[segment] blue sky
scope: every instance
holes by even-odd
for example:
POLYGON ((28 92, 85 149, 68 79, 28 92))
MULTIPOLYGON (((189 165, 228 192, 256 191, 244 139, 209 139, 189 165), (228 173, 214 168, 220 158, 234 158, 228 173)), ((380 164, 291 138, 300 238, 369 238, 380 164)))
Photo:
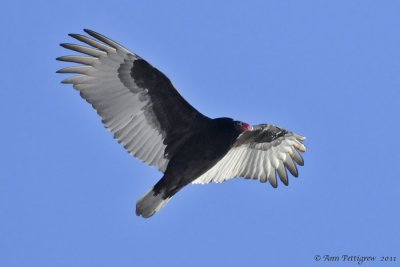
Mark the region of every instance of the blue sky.
POLYGON ((399 155, 400 74, 400 1, 228 1, 202 1, 35 1, 4 1, 0 18, 1 42, 0 112, 2 116, 0 136, 0 266, 321 266, 327 263, 314 261, 315 255, 397 256, 397 262, 375 262, 367 266, 394 266, 400 259, 399 201, 400 197, 399 155), (305 162, 298 179, 291 177, 287 188, 281 182, 276 190, 267 184, 237 178, 223 184, 192 185, 185 188, 159 213, 146 221, 134 214, 136 200, 161 177, 161 173, 129 156, 104 128, 94 110, 70 86, 59 84, 63 77, 54 72, 65 65, 54 58, 70 53, 57 45, 62 42, 72 42, 67 33, 81 33, 83 28, 90 28, 112 38, 143 57, 170 77, 183 96, 199 110, 210 117, 228 116, 254 124, 273 123, 307 136, 305 162))

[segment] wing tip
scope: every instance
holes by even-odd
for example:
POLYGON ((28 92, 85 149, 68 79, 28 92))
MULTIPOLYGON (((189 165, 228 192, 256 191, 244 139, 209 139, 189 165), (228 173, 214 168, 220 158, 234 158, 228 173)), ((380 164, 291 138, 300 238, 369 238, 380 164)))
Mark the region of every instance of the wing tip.
POLYGON ((87 28, 84 28, 83 31, 91 36, 96 38, 99 39, 97 38, 102 37, 107 39, 109 38, 107 38, 101 34, 100 34, 97 32, 87 28))
POLYGON ((70 43, 60 43, 59 45, 64 48, 68 49, 73 50, 72 48, 77 47, 75 46, 79 46, 78 45, 70 43))
POLYGON ((67 78, 61 81, 62 84, 74 84, 73 79, 75 77, 70 77, 68 78, 67 78))
POLYGON ((92 33, 96 33, 92 30, 87 28, 84 28, 83 31, 89 34, 92 33))
POLYGON ((281 161, 276 171, 277 171, 277 173, 281 181, 284 185, 288 186, 289 182, 289 181, 286 168, 283 162, 281 161))

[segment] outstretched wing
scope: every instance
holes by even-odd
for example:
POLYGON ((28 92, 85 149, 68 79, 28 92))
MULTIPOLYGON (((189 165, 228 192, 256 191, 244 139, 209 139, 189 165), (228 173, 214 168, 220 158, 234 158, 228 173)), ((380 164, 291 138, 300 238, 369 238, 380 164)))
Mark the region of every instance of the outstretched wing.
POLYGON ((252 130, 245 132, 239 136, 235 143, 228 153, 215 165, 205 173, 194 181, 195 184, 201 184, 213 182, 220 183, 228 179, 236 177, 242 177, 250 179, 257 179, 263 182, 269 181, 273 187, 277 188, 277 176, 279 176, 282 182, 288 186, 288 180, 287 169, 293 176, 298 177, 298 172, 296 164, 303 166, 304 162, 300 152, 305 152, 306 148, 303 143, 305 137, 272 125, 262 124, 263 125, 254 126, 252 130))
POLYGON ((191 133, 198 121, 210 120, 194 108, 180 95, 166 76, 143 59, 107 37, 90 30, 83 30, 93 38, 78 34, 70 34, 70 36, 88 45, 84 46, 75 44, 60 44, 65 48, 82 53, 89 56, 65 56, 57 58, 57 60, 77 63, 81 65, 61 69, 57 73, 74 73, 78 75, 65 79, 61 83, 73 84, 73 87, 79 91, 81 96, 93 106, 101 117, 104 124, 114 135, 115 139, 131 154, 150 165, 156 167, 161 171, 165 171, 168 161, 184 141, 191 133))

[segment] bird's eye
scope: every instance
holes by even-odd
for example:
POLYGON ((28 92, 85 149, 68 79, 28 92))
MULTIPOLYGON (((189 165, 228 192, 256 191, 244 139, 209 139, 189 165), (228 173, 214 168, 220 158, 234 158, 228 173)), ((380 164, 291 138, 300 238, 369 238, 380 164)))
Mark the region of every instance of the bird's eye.
POLYGON ((244 124, 240 121, 235 121, 235 127, 239 129, 241 129, 243 125, 244 124))

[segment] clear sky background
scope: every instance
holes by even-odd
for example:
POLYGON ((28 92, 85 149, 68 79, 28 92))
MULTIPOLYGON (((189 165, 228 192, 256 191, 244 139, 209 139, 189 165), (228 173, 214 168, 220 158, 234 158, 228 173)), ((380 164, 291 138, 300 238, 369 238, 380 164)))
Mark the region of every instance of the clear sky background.
MULTIPOLYGON (((326 266, 314 260, 315 255, 398 256, 395 263, 374 262, 364 266, 395 266, 400 262, 400 177, 399 173, 400 57, 400 1, 287 1, 97 1, 2 1, 0 21, 1 43, 0 112, 1 116, 0 147, 0 266, 326 266), (190 185, 174 197, 168 205, 152 218, 146 220, 135 215, 135 202, 161 177, 160 173, 128 155, 103 127, 96 113, 71 86, 59 84, 64 77, 54 72, 68 64, 55 61, 56 57, 72 53, 57 44, 72 41, 67 33, 82 33, 83 28, 92 29, 112 38, 143 57, 170 77, 183 96, 199 110, 210 117, 228 116, 254 124, 273 123, 307 136, 305 160, 298 179, 291 177, 287 188, 281 182, 277 189, 259 182, 237 179, 222 184, 190 185)), ((356 263, 338 263, 331 266, 356 266, 356 263)))

